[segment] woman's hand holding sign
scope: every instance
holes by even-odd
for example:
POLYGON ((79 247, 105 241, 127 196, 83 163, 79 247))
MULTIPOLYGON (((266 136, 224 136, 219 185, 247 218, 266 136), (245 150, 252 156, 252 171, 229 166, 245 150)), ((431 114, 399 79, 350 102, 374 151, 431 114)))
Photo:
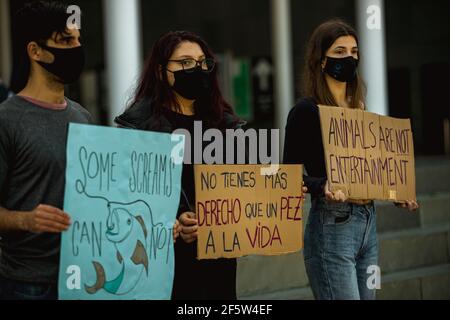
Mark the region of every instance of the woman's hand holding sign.
POLYGON ((180 235, 181 231, 182 231, 182 227, 178 219, 177 219, 173 227, 173 240, 175 244, 177 240, 180 235))
POLYGON ((411 212, 417 211, 416 210, 420 207, 416 200, 412 200, 411 201, 401 202, 399 202, 395 203, 396 206, 400 208, 406 209, 411 212))
POLYGON ((347 198, 345 194, 340 190, 335 191, 337 192, 333 192, 329 189, 329 185, 328 181, 327 181, 324 187, 324 193, 326 200, 330 202, 334 202, 343 203, 347 201, 347 198))
POLYGON ((181 237, 185 242, 189 244, 194 242, 197 240, 198 234, 198 223, 197 218, 195 213, 191 212, 185 212, 187 213, 183 213, 180 217, 180 222, 182 230, 181 231, 181 237))
MULTIPOLYGON (((329 189, 329 185, 328 181, 327 181, 324 187, 324 193, 326 200, 330 202, 334 202, 343 203, 349 200, 344 193, 340 190, 333 192, 329 189)), ((420 207, 416 200, 412 200, 410 201, 400 202, 396 202, 395 205, 400 208, 406 209, 412 212, 416 211, 420 207)))
POLYGON ((305 184, 304 180, 302 184, 302 189, 303 195, 307 193, 308 193, 308 189, 305 185, 305 184))

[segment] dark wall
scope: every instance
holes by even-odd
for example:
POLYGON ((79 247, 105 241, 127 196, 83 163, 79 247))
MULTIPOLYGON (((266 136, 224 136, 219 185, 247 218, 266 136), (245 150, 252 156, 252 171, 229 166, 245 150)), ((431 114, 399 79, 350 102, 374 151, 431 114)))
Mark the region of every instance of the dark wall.
POLYGON ((415 145, 418 153, 429 154, 440 154, 444 152, 443 122, 444 118, 449 118, 450 102, 447 97, 448 85, 448 74, 450 67, 450 1, 446 0, 398 0, 394 1, 386 1, 386 28, 387 54, 389 73, 389 99, 391 116, 411 118, 415 135, 415 145))
POLYGON ((217 52, 223 52, 230 49, 235 55, 265 55, 270 53, 270 2, 266 0, 192 0, 188 1, 178 0, 168 0, 162 1, 142 0, 142 5, 144 40, 144 47, 147 52, 155 40, 161 35, 169 31, 180 30, 189 30, 199 33, 213 48, 217 52))

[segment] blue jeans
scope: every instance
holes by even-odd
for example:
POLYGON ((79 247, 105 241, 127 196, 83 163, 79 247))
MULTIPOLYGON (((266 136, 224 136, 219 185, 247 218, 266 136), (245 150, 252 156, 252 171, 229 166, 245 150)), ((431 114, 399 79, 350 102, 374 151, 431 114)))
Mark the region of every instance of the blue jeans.
POLYGON ((376 225, 376 214, 373 202, 368 205, 359 205, 347 203, 339 204, 329 203, 323 198, 315 198, 313 202, 305 233, 305 247, 304 251, 306 270, 315 299, 324 300, 374 300, 376 295, 376 289, 370 289, 367 284, 368 278, 374 274, 368 274, 368 267, 373 266, 378 266, 378 243, 376 225))
POLYGON ((57 300, 57 288, 55 284, 37 284, 10 280, 0 276, 0 300, 57 300))

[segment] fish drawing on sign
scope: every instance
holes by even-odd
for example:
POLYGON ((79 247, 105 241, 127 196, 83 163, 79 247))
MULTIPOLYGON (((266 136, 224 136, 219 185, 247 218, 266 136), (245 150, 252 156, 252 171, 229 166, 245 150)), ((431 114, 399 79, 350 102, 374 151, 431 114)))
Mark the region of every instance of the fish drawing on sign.
POLYGON ((119 274, 111 279, 107 279, 104 267, 98 262, 93 262, 97 277, 96 283, 92 286, 85 285, 86 291, 90 294, 94 294, 103 289, 108 292, 115 295, 123 295, 128 293, 135 288, 144 272, 148 277, 149 264, 147 242, 148 231, 142 216, 137 216, 133 215, 125 208, 115 208, 110 212, 107 222, 106 238, 113 244, 116 250, 116 255, 117 261, 121 266, 119 274))
POLYGON ((113 261, 117 262, 114 270, 106 270, 103 264, 97 261, 92 261, 96 276, 95 283, 91 285, 85 284, 85 289, 87 293, 93 295, 102 290, 114 295, 125 295, 131 292, 140 283, 141 279, 144 275, 148 278, 149 272, 149 250, 148 245, 149 229, 146 224, 150 220, 150 231, 153 227, 162 226, 162 223, 155 224, 153 221, 153 215, 150 207, 145 201, 140 200, 129 203, 112 202, 103 197, 88 195, 84 187, 80 192, 93 199, 101 199, 107 201, 108 214, 106 222, 106 239, 112 244, 115 249, 115 257, 113 261))

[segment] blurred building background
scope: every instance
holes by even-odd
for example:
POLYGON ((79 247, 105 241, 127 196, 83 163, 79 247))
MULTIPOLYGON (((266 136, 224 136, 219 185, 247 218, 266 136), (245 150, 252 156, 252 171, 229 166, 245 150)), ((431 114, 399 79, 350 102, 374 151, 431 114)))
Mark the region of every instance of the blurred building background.
MULTIPOLYGON (((98 124, 108 125, 115 116, 125 109, 144 59, 157 37, 171 30, 190 30, 198 33, 210 44, 218 56, 223 91, 240 116, 248 120, 252 128, 283 128, 287 113, 299 96, 301 73, 306 43, 314 28, 327 19, 339 17, 358 27, 362 41, 363 69, 371 96, 368 105, 370 110, 396 117, 412 119, 417 160, 417 189, 422 208, 418 214, 408 214, 386 204, 379 204, 379 220, 381 267, 383 274, 383 288, 378 296, 382 299, 428 299, 439 298, 450 299, 450 157, 450 101, 447 90, 450 86, 450 0, 312 0, 111 0, 64 0, 63 2, 80 6, 83 12, 81 32, 87 55, 87 67, 79 83, 68 88, 68 96, 78 101, 90 111, 98 124), (368 30, 364 23, 370 15, 377 15, 373 8, 380 8, 380 30, 368 30)), ((280 257, 243 257, 239 263, 238 289, 241 298, 306 299, 312 298, 304 268, 302 253, 280 257)), ((0 84, 8 85, 14 60, 10 23, 12 15, 26 0, 0 0, 0 84)))

